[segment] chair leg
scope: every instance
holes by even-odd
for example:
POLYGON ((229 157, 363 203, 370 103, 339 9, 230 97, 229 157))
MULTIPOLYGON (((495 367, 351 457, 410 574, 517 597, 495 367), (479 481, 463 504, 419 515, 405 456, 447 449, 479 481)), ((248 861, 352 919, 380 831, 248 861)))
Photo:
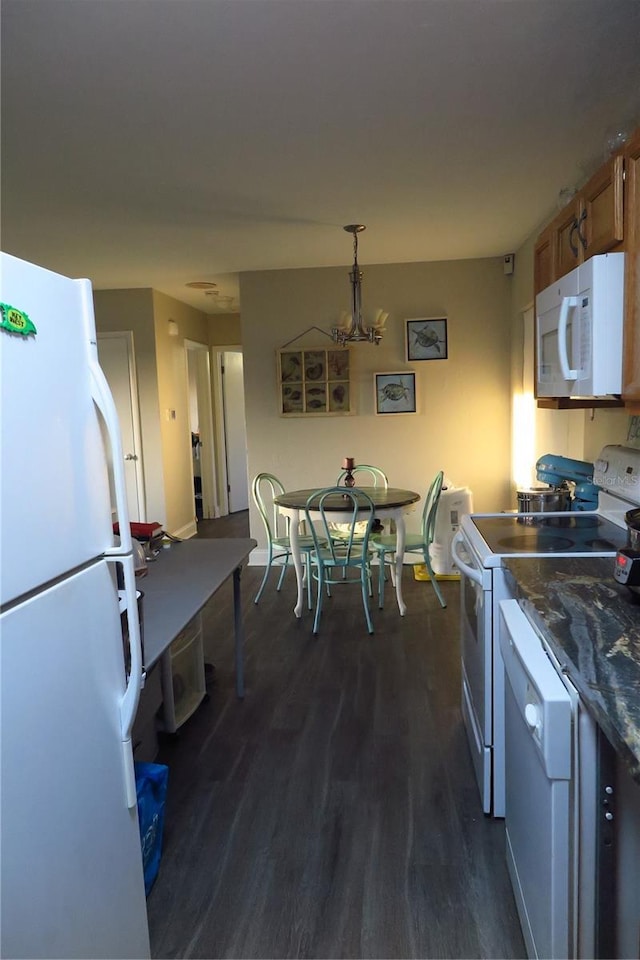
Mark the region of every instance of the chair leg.
POLYGON ((374 633, 369 608, 369 593, 368 593, 370 582, 368 571, 366 565, 361 568, 361 587, 364 610, 369 634, 374 633))
POLYGON ((318 635, 323 599, 324 575, 324 564, 318 559, 318 582, 316 600, 316 608, 314 620, 313 631, 314 635, 318 635))
POLYGON ((379 609, 383 609, 384 603, 384 593, 385 571, 385 553, 381 552, 378 556, 379 562, 378 591, 379 601, 379 609))
POLYGON ((424 555, 425 565, 427 568, 432 585, 442 608, 446 608, 447 606, 432 568, 430 561, 428 550, 424 550, 424 555))
POLYGON ((309 552, 306 552, 305 557, 305 569, 307 581, 307 591, 308 609, 312 610, 313 606, 312 601, 312 587, 311 580, 312 582, 311 569, 311 561, 309 552))
POLYGON ((267 562, 265 571, 264 576, 258 591, 254 600, 254 602, 256 605, 259 601, 262 594, 268 578, 273 558, 272 548, 269 544, 267 562))
POLYGON ((285 575, 287 571, 291 557, 291 556, 288 552, 283 555, 282 571, 278 580, 277 591, 280 591, 284 580, 285 575))

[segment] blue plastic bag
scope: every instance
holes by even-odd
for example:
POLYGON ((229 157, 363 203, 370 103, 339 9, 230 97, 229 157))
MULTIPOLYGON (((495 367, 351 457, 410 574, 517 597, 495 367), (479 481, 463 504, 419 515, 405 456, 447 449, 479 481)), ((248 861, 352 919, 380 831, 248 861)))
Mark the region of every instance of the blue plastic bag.
POLYGON ((164 816, 168 777, 168 766, 143 762, 135 762, 136 791, 144 874, 145 892, 148 896, 158 873, 162 851, 162 843, 164 816))

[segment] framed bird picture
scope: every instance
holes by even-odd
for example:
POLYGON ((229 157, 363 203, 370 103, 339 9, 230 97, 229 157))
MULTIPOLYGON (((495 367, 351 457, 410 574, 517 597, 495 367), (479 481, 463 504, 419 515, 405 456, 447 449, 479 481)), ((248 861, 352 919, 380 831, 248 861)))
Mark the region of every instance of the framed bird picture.
POLYGON ((278 351, 278 404, 280 417, 303 417, 347 415, 352 413, 350 373, 350 351, 344 348, 334 349, 311 348, 307 349, 285 349, 278 351))
POLYGON ((447 318, 420 318, 418 319, 407 319, 405 323, 406 337, 406 358, 407 362, 444 359, 448 359, 447 326, 447 318))

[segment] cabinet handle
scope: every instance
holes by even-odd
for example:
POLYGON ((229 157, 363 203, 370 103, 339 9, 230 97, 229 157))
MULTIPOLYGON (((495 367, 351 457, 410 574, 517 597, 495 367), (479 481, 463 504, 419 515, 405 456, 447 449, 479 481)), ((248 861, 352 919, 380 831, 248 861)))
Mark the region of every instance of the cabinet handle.
POLYGON ((587 212, 584 208, 577 223, 578 232, 578 236, 584 251, 587 247, 587 240, 583 234, 580 228, 581 224, 585 221, 587 217, 587 212))
POLYGON ((578 247, 574 244, 572 239, 575 231, 579 231, 579 223, 577 218, 574 218, 574 220, 570 230, 568 243, 573 254, 577 259, 578 253, 578 247))

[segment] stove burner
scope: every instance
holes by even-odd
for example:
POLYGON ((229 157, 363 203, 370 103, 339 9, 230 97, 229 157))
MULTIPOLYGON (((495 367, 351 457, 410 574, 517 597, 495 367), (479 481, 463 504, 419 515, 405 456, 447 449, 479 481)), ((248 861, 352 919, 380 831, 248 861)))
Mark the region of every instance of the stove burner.
POLYGON ((533 553, 562 552, 569 550, 574 546, 574 541, 568 538, 564 538, 551 535, 548 536, 541 532, 535 536, 528 536, 524 535, 507 537, 498 541, 499 545, 510 551, 533 553))
POLYGON ((584 541, 585 546, 594 551, 607 552, 617 549, 616 545, 609 540, 602 538, 596 538, 590 539, 584 541))
POLYGON ((519 514, 516 516, 517 522, 526 525, 544 529, 555 528, 577 528, 581 530, 599 526, 600 520, 598 517, 591 517, 577 512, 573 513, 568 512, 562 516, 546 516, 543 514, 519 514))

